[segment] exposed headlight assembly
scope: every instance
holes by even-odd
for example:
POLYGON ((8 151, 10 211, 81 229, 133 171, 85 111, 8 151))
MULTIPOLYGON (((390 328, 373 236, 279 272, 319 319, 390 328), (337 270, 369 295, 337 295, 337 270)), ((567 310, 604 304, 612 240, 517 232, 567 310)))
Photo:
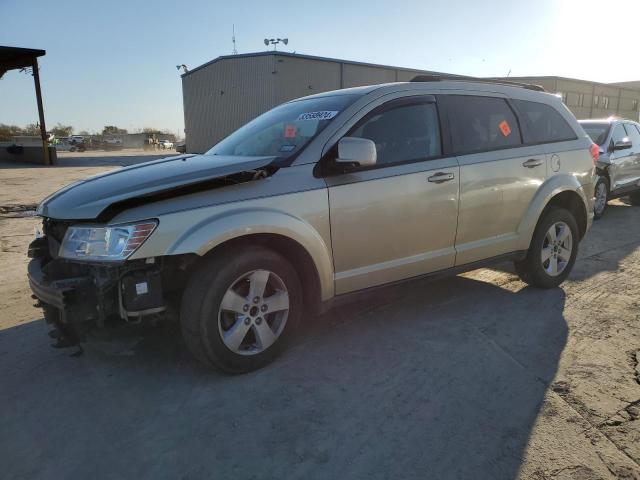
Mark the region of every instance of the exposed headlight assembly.
POLYGON ((124 260, 139 248, 155 229, 158 222, 154 220, 148 220, 140 223, 118 225, 105 227, 99 226, 72 226, 68 228, 61 245, 58 255, 63 258, 99 261, 113 261, 124 260))

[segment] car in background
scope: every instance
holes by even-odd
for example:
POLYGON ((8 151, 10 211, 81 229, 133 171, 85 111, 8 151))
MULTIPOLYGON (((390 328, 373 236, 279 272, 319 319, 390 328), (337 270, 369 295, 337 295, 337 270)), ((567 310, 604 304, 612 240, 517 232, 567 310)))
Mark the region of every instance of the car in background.
POLYGON ((181 143, 176 144, 176 151, 179 153, 186 153, 186 144, 185 142, 181 142, 181 143))
POLYGON ((594 120, 580 120, 579 122, 585 131, 598 146, 600 150, 600 154, 596 167, 598 177, 595 187, 594 216, 598 218, 602 217, 609 200, 629 195, 630 204, 640 207, 640 125, 636 122, 613 117, 608 119, 594 120))
POLYGON ((164 150, 171 150, 174 148, 174 144, 170 141, 165 139, 164 140, 160 140, 159 143, 160 148, 164 150))
POLYGON ((109 138, 104 140, 103 144, 105 149, 118 149, 123 148, 123 143, 122 139, 118 138, 109 138))

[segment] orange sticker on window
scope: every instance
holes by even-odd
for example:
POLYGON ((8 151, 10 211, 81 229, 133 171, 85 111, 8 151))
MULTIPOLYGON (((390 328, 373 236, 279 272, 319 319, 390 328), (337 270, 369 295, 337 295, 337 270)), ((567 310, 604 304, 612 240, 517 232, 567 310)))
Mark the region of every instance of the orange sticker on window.
POLYGON ((295 125, 287 125, 286 127, 285 125, 284 137, 287 138, 295 138, 297 133, 297 129, 295 125))
POLYGON ((502 133, 505 138, 511 134, 511 129, 507 121, 503 120, 498 126, 502 133))

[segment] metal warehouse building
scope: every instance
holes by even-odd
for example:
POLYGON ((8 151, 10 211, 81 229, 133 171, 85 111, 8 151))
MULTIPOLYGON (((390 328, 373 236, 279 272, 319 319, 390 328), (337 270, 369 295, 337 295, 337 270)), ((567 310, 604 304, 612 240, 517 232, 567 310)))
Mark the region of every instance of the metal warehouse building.
POLYGON ((289 100, 321 92, 350 87, 410 80, 418 74, 436 74, 437 72, 371 64, 282 52, 273 51, 219 57, 182 75, 186 146, 188 152, 202 153, 240 126, 272 107, 289 100))
MULTIPOLYGON (((222 56, 189 71, 182 76, 186 144, 187 152, 202 153, 240 126, 272 107, 289 100, 326 91, 349 87, 410 80, 418 74, 439 74, 436 72, 274 51, 238 55, 222 56)), ((634 88, 634 84, 606 84, 556 77, 522 77, 509 80, 542 85, 547 91, 561 94, 566 104, 578 118, 600 118, 612 115, 638 120, 638 103, 640 99, 640 89, 634 88)))
POLYGON ((626 82, 609 84, 552 76, 534 76, 530 77, 510 77, 508 80, 539 85, 549 92, 560 94, 564 103, 578 119, 595 118, 605 118, 613 115, 637 121, 639 120, 640 91, 640 82, 626 82))

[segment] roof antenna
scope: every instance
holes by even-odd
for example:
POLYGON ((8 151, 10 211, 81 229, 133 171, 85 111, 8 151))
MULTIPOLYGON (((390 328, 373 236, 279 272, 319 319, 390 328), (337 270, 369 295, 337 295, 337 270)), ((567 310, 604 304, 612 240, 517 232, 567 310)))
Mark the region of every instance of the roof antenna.
POLYGON ((233 55, 237 55, 236 43, 235 32, 235 26, 236 25, 232 24, 232 37, 233 49, 232 53, 233 55))

